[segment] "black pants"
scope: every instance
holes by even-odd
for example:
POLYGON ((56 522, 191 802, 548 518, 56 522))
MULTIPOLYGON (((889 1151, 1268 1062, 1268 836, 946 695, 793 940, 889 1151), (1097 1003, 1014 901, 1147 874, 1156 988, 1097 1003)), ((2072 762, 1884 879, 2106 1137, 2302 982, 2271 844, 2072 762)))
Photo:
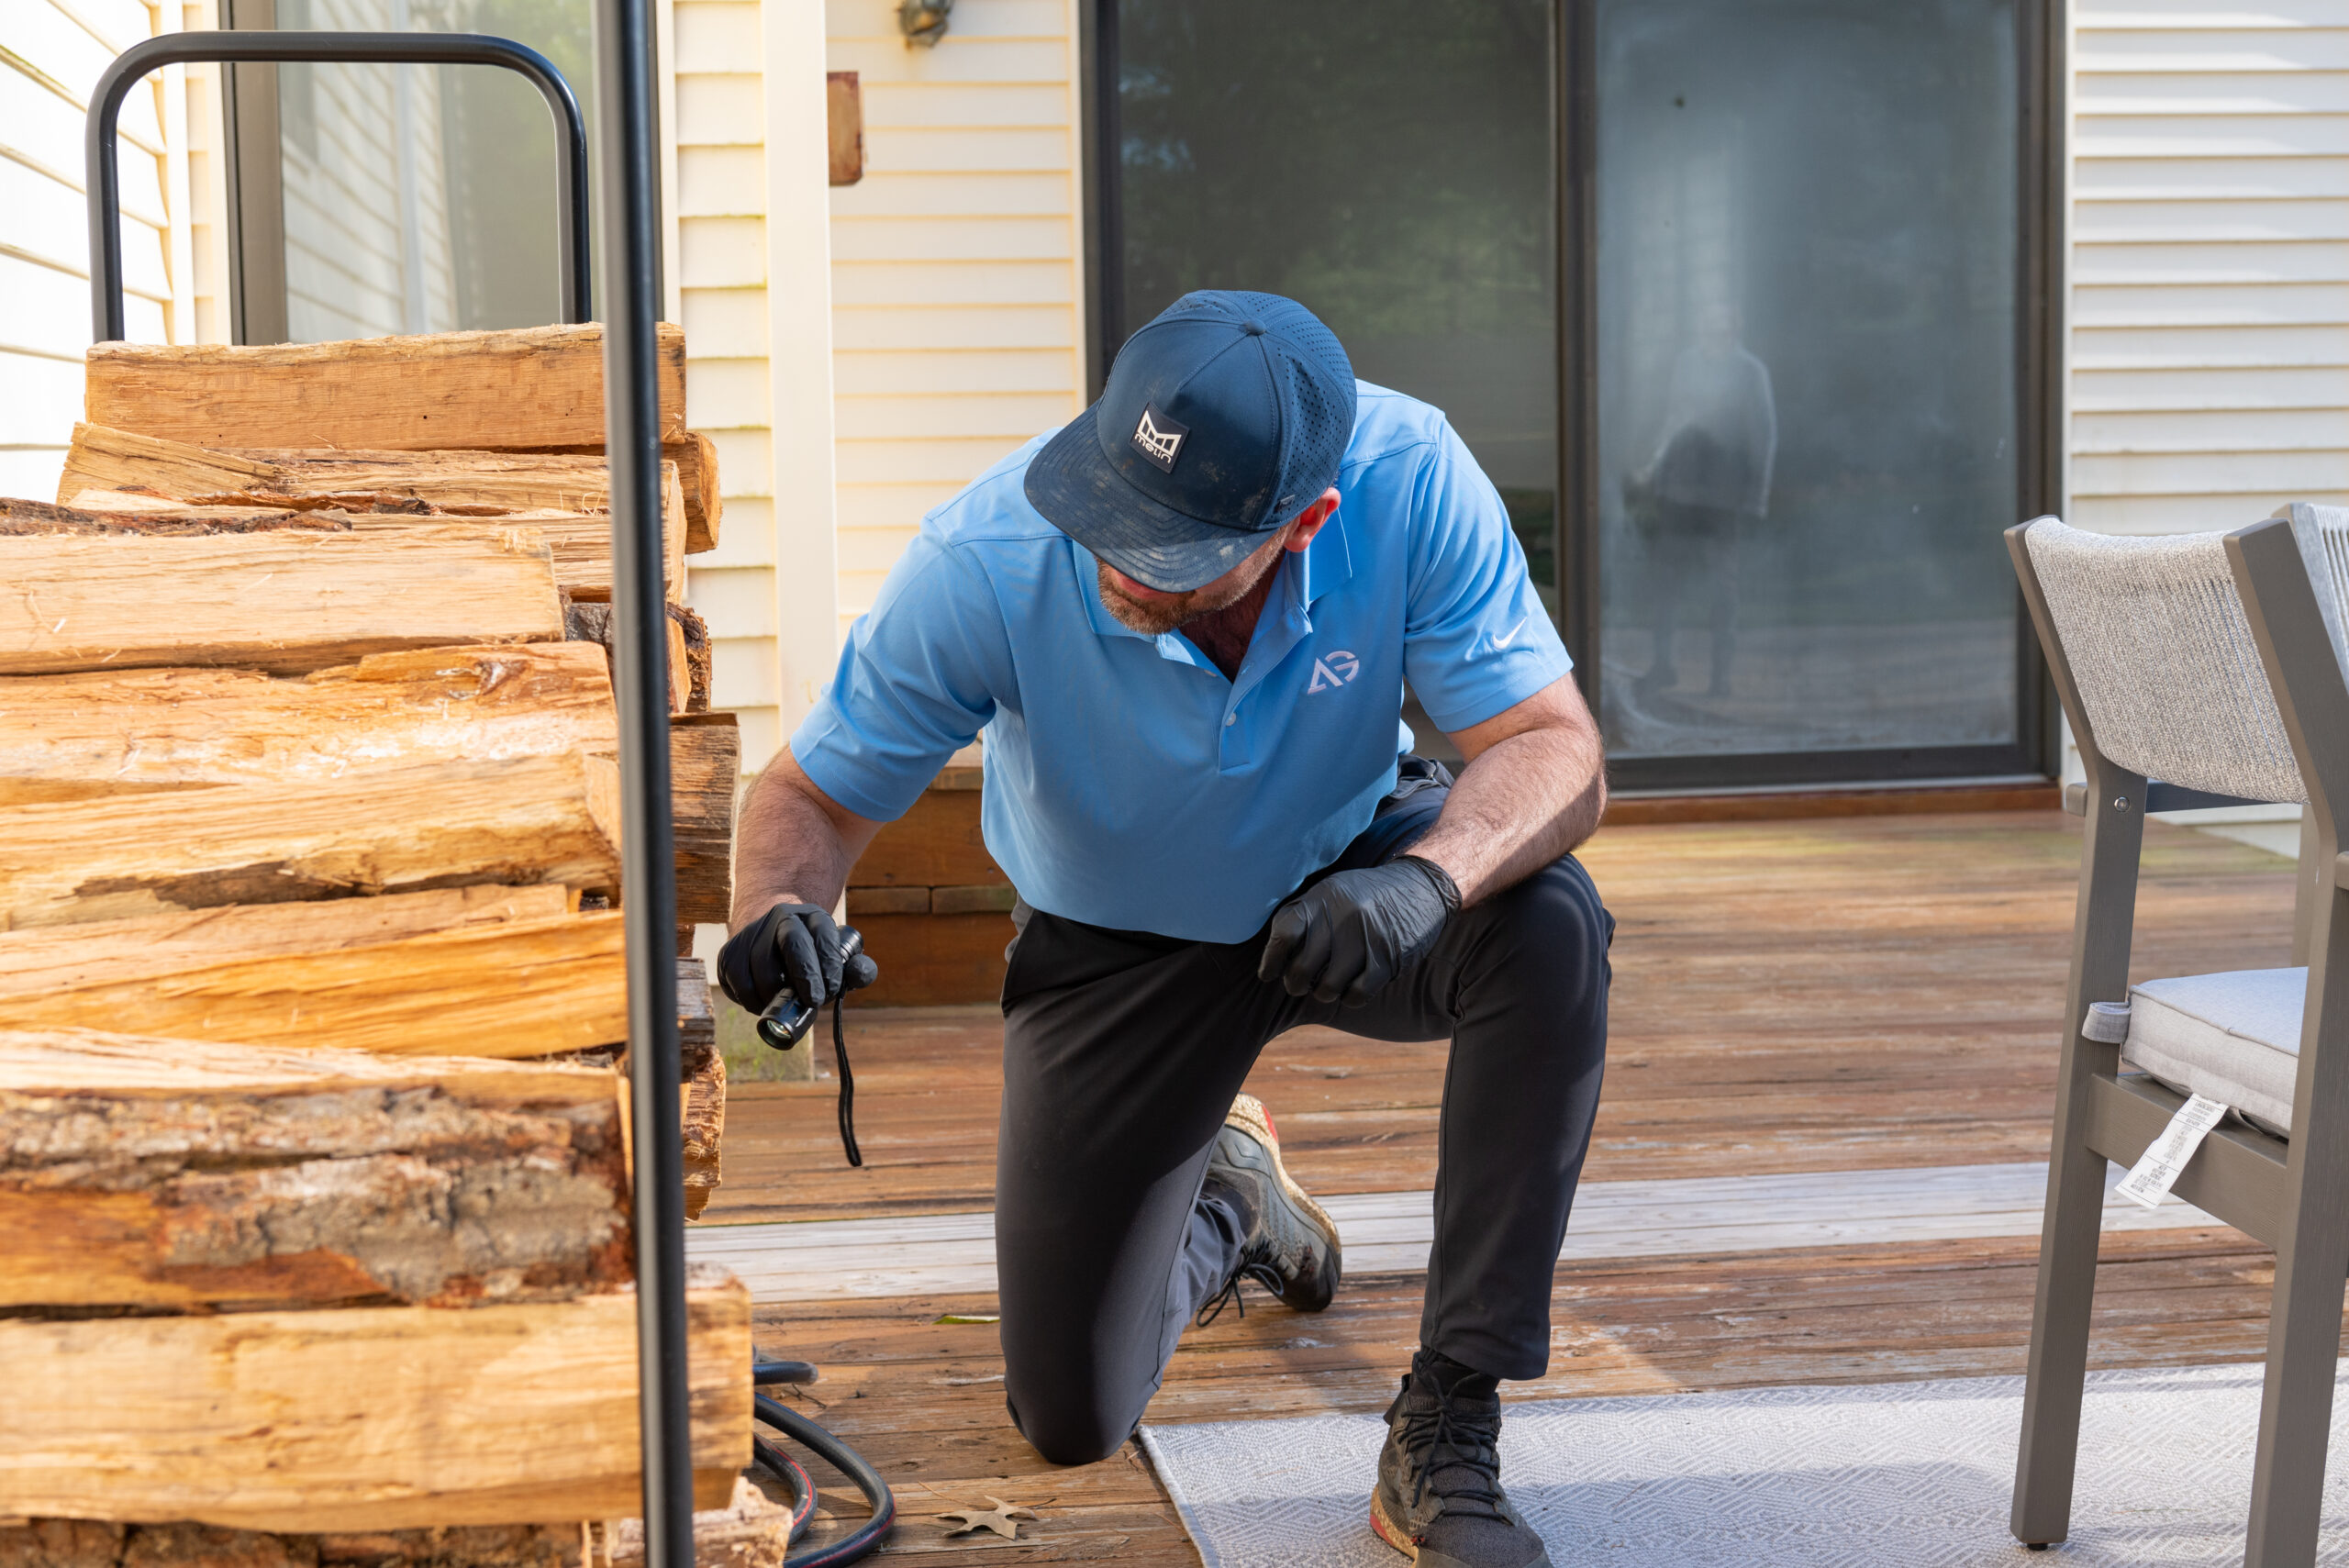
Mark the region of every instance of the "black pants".
MULTIPOLYGON (((1264 1042, 1296 1026, 1319 1023, 1387 1040, 1452 1040, 1440 1129, 1433 1234, 1421 1342, 1468 1366, 1510 1380, 1539 1376, 1547 1366, 1552 1278, 1601 1090, 1611 920, 1581 865, 1569 856, 1455 917, 1430 956, 1359 1009, 1297 997, 1255 978, 1264 934, 1230 945, 1107 929, 1029 910, 1009 957, 996 1227, 1007 1400, 1018 1428, 1047 1460, 1072 1464, 1101 1459, 1130 1436, 1193 1313, 1227 1280, 1236 1258, 1235 1219, 1226 1206, 1199 1198, 1209 1146, 1264 1042)), ((1449 783, 1413 759, 1404 784, 1330 871, 1375 864, 1399 852, 1433 823, 1449 783)))

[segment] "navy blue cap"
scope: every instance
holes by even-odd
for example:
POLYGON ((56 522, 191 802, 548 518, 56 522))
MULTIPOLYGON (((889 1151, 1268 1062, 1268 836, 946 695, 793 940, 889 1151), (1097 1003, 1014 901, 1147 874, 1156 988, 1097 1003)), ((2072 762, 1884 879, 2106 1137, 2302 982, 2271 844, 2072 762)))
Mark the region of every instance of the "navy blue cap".
POLYGON ((1187 592, 1230 571, 1333 484, 1353 426, 1356 393, 1351 364, 1334 335, 1303 306, 1283 296, 1255 292, 1200 291, 1184 295, 1130 338, 1114 361, 1102 398, 1040 449, 1026 472, 1025 495, 1047 519, 1129 577, 1165 593, 1187 592))

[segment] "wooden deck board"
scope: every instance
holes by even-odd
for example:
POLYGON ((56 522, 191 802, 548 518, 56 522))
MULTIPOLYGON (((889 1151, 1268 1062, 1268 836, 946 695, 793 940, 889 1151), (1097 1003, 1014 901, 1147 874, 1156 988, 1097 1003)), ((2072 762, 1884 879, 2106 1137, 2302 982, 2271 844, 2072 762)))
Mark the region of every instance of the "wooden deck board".
MULTIPOLYGON (((2076 872, 2077 824, 2053 813, 1610 828, 1585 856, 1618 920, 1609 1077, 1587 1176, 1612 1181, 2043 1160, 2076 872)), ((2027 1344, 2035 1243, 2021 1237, 1566 1264, 1558 1273, 1551 1375, 1508 1388, 1516 1398, 2020 1373, 2027 1344)), ((1041 1462, 1008 1424, 995 1329, 936 1318, 995 1312, 992 1296, 930 1296, 770 1304, 757 1317, 762 1350, 815 1360, 827 1373, 803 1406, 855 1443, 899 1486, 901 1520, 891 1551, 985 1551, 1002 1562, 1091 1560, 1196 1568, 1197 1559, 1133 1445, 1098 1465, 1059 1471, 1041 1462), (1038 1509, 1021 1541, 948 1540, 932 1515, 992 1496, 1038 1509)), ((742 1085, 730 1106, 726 1176, 708 1218, 734 1222, 976 1211, 991 1200, 1001 1026, 985 1007, 871 1012, 850 1018, 865 1169, 841 1167, 829 1084, 742 1085)), ((1416 1340, 1420 1279, 1351 1277, 1329 1313, 1307 1318, 1259 1299, 1185 1340, 1149 1418, 1185 1421, 1384 1407, 1416 1340)), ((1443 1051, 1307 1029, 1268 1047, 1250 1085, 1272 1104, 1299 1179, 1325 1192, 1401 1192, 1430 1186, 1443 1051)), ((2109 1234, 2097 1301, 2095 1365, 2200 1364, 2263 1354, 2273 1254, 2230 1229, 2109 1234)), ((2157 824, 2148 827, 2134 973, 2140 976, 2287 962, 2291 877, 2286 862, 2232 842, 2157 824)), ((828 1482, 826 1513, 862 1514, 828 1482)))
MULTIPOLYGON (((1713 1174, 1731 1154, 1749 1171, 1798 1171, 2043 1159, 2076 875, 2078 825, 2058 813, 1609 828, 1585 855, 1617 921, 1609 1073, 1587 1174, 1595 1181, 1713 1174)), ((725 1180, 706 1218, 716 1223, 981 1209, 991 1203, 1001 1035, 996 1010, 982 1006, 851 1014, 863 1170, 845 1169, 833 1126, 833 1084, 740 1084, 731 1093, 725 1180)), ((1431 1186, 1444 1051, 1306 1028, 1268 1046, 1250 1083, 1277 1116, 1293 1169, 1308 1186, 1352 1193, 1431 1186)), ((2149 824, 2134 973, 2143 975, 2280 964, 2289 957, 2290 874, 2286 862, 2214 836, 2149 824)))

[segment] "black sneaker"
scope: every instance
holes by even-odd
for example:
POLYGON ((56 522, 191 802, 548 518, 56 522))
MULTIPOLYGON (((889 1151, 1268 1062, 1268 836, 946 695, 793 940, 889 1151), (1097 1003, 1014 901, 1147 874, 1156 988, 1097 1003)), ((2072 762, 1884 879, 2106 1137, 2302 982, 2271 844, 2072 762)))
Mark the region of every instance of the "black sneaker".
POLYGON ((1243 1093, 1236 1097, 1211 1152, 1202 1190, 1223 1197, 1237 1212, 1244 1228, 1240 1259, 1230 1281, 1200 1318, 1206 1323, 1235 1295, 1241 1278, 1253 1278, 1296 1311, 1318 1312, 1329 1307, 1341 1276, 1341 1247, 1337 1229, 1326 1212, 1288 1176, 1281 1159, 1277 1135, 1268 1112, 1258 1099, 1243 1093))
POLYGON ((1544 1544, 1508 1500, 1499 1480, 1497 1444, 1502 1418, 1492 1379, 1448 1366, 1469 1380, 1466 1387, 1454 1383, 1449 1396, 1431 1367, 1431 1353, 1421 1349, 1386 1415, 1390 1430, 1380 1457, 1370 1518, 1379 1537, 1424 1568, 1551 1568, 1544 1544))

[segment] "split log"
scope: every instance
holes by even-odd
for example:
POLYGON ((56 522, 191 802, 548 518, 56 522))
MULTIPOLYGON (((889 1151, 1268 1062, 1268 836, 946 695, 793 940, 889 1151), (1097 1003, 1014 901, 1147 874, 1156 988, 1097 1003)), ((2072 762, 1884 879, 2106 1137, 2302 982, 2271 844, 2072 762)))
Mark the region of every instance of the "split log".
POLYGON ((19 1026, 105 1028, 163 1037, 294 1048, 324 1047, 367 1051, 387 1055, 537 1057, 586 1050, 626 1039, 628 1020, 623 916, 607 911, 469 924, 451 929, 253 957, 191 951, 187 943, 150 951, 125 939, 124 923, 110 924, 103 942, 45 968, 28 965, 0 968, 0 1016, 19 1026))
MULTIPOLYGON (((601 453, 516 453, 482 450, 340 450, 281 448, 215 449, 85 423, 78 424, 57 494, 60 504, 106 508, 97 493, 155 492, 187 502, 222 503, 228 496, 262 505, 268 496, 283 496, 314 505, 388 497, 418 501, 446 510, 609 512, 608 468, 601 453)), ((710 515, 711 497, 696 494, 716 483, 714 457, 704 457, 707 438, 689 438, 663 463, 664 527, 678 534, 683 553, 714 548, 714 526, 696 517, 710 515)))
POLYGON ((685 1176, 685 1218, 697 1219, 722 1179, 720 1151, 725 1115, 727 1081, 723 1058, 717 1047, 715 1020, 706 966, 698 960, 682 957, 677 963, 677 979, 682 1086, 681 1103, 685 1176))
POLYGON ((44 985, 69 987, 103 980, 133 962, 144 974, 162 974, 239 961, 361 946, 479 925, 551 919, 570 913, 570 890, 559 885, 483 885, 293 904, 232 906, 132 919, 0 931, 0 995, 44 985))
MULTIPOLYGON (((605 426, 602 328, 589 324, 301 344, 236 347, 98 343, 88 350, 84 412, 87 422, 212 448, 328 448, 373 450, 529 449, 604 442, 605 426)), ((661 439, 685 440, 685 340, 681 328, 662 323, 655 350, 661 439)))
MULTIPOLYGON (((612 517, 607 513, 535 511, 497 514, 469 525, 473 531, 491 535, 501 529, 532 529, 550 548, 556 584, 574 601, 608 602, 613 593, 612 517)), ((467 528, 454 517, 409 518, 392 513, 352 513, 356 533, 396 537, 424 526, 441 530, 467 528)), ((682 600, 685 580, 684 534, 674 530, 664 535, 663 584, 666 595, 673 602, 682 600)))
MULTIPOLYGON (((184 502, 163 496, 84 490, 70 506, 0 499, 0 536, 67 535, 125 535, 179 538, 286 528, 403 537, 421 526, 441 534, 496 537, 509 530, 529 529, 549 546, 556 585, 575 598, 609 601, 613 582, 610 514, 481 507, 451 512, 419 500, 384 494, 344 494, 318 499, 321 504, 270 507, 267 493, 240 493, 184 502)), ((663 585, 669 599, 681 598, 685 581, 683 532, 673 529, 664 534, 663 585)))
POLYGON ((94 535, 185 538, 249 533, 292 528, 316 533, 354 532, 354 518, 340 507, 295 508, 249 501, 197 506, 159 496, 93 494, 89 505, 56 505, 11 497, 0 498, 0 537, 94 535))
MULTIPOLYGON (((255 1531, 387 1530, 624 1518, 640 1508, 635 1296, 618 1291, 562 1302, 483 1306, 461 1311, 413 1306, 0 1323, 0 1515, 135 1521, 184 1520, 255 1531)), ((730 1501, 738 1471, 751 1457, 751 1295, 722 1271, 691 1271, 687 1296, 688 1383, 696 1506, 714 1509, 730 1501)))
POLYGON ((715 444, 707 435, 690 431, 682 442, 664 447, 664 454, 677 462, 680 484, 689 532, 686 551, 691 554, 717 548, 722 518, 722 501, 715 444))
POLYGON ((548 546, 528 531, 418 528, 390 535, 276 529, 219 537, 46 536, 0 539, 0 674, 59 673, 90 669, 227 664, 295 674, 406 648, 561 639, 563 621, 548 546))
POLYGON ((556 883, 596 890, 617 886, 619 812, 618 770, 608 760, 576 754, 383 770, 356 776, 331 793, 306 784, 231 785, 172 792, 166 804, 148 795, 23 806, 0 814, 0 929, 117 919, 234 904, 277 903, 483 884, 556 883))
POLYGON ((682 956, 692 952, 693 929, 698 923, 726 924, 730 919, 732 895, 731 868, 740 757, 740 737, 734 714, 682 715, 672 718, 671 752, 678 952, 682 956))
MULTIPOLYGON (((708 711, 714 667, 707 624, 696 612, 673 601, 667 605, 668 669, 672 715, 708 711)), ((609 653, 612 647, 612 606, 607 603, 573 601, 565 610, 566 636, 572 639, 596 642, 609 653)))
POLYGON ((584 750, 610 752, 618 743, 607 657, 584 642, 417 650, 376 655, 296 679, 228 669, 114 670, 40 677, 0 677, 0 806, 204 784, 338 781, 358 770, 445 761, 487 762, 584 750))
POLYGON ((582 1067, 424 1059, 393 1062, 354 1050, 293 1051, 91 1030, 0 1029, 0 1308, 245 1308, 277 1306, 559 1300, 626 1286, 632 1272, 622 1099, 615 1074, 582 1067))
MULTIPOLYGON (((469 1527, 405 1531, 346 1531, 297 1535, 231 1530, 197 1524, 123 1525, 90 1520, 37 1519, 15 1526, 0 1521, 0 1568, 636 1568, 643 1562, 641 1521, 630 1518, 607 1523, 469 1527)), ((696 1511, 694 1521, 696 1568, 783 1568, 788 1553, 790 1511, 740 1476, 727 1507, 696 1511)))

